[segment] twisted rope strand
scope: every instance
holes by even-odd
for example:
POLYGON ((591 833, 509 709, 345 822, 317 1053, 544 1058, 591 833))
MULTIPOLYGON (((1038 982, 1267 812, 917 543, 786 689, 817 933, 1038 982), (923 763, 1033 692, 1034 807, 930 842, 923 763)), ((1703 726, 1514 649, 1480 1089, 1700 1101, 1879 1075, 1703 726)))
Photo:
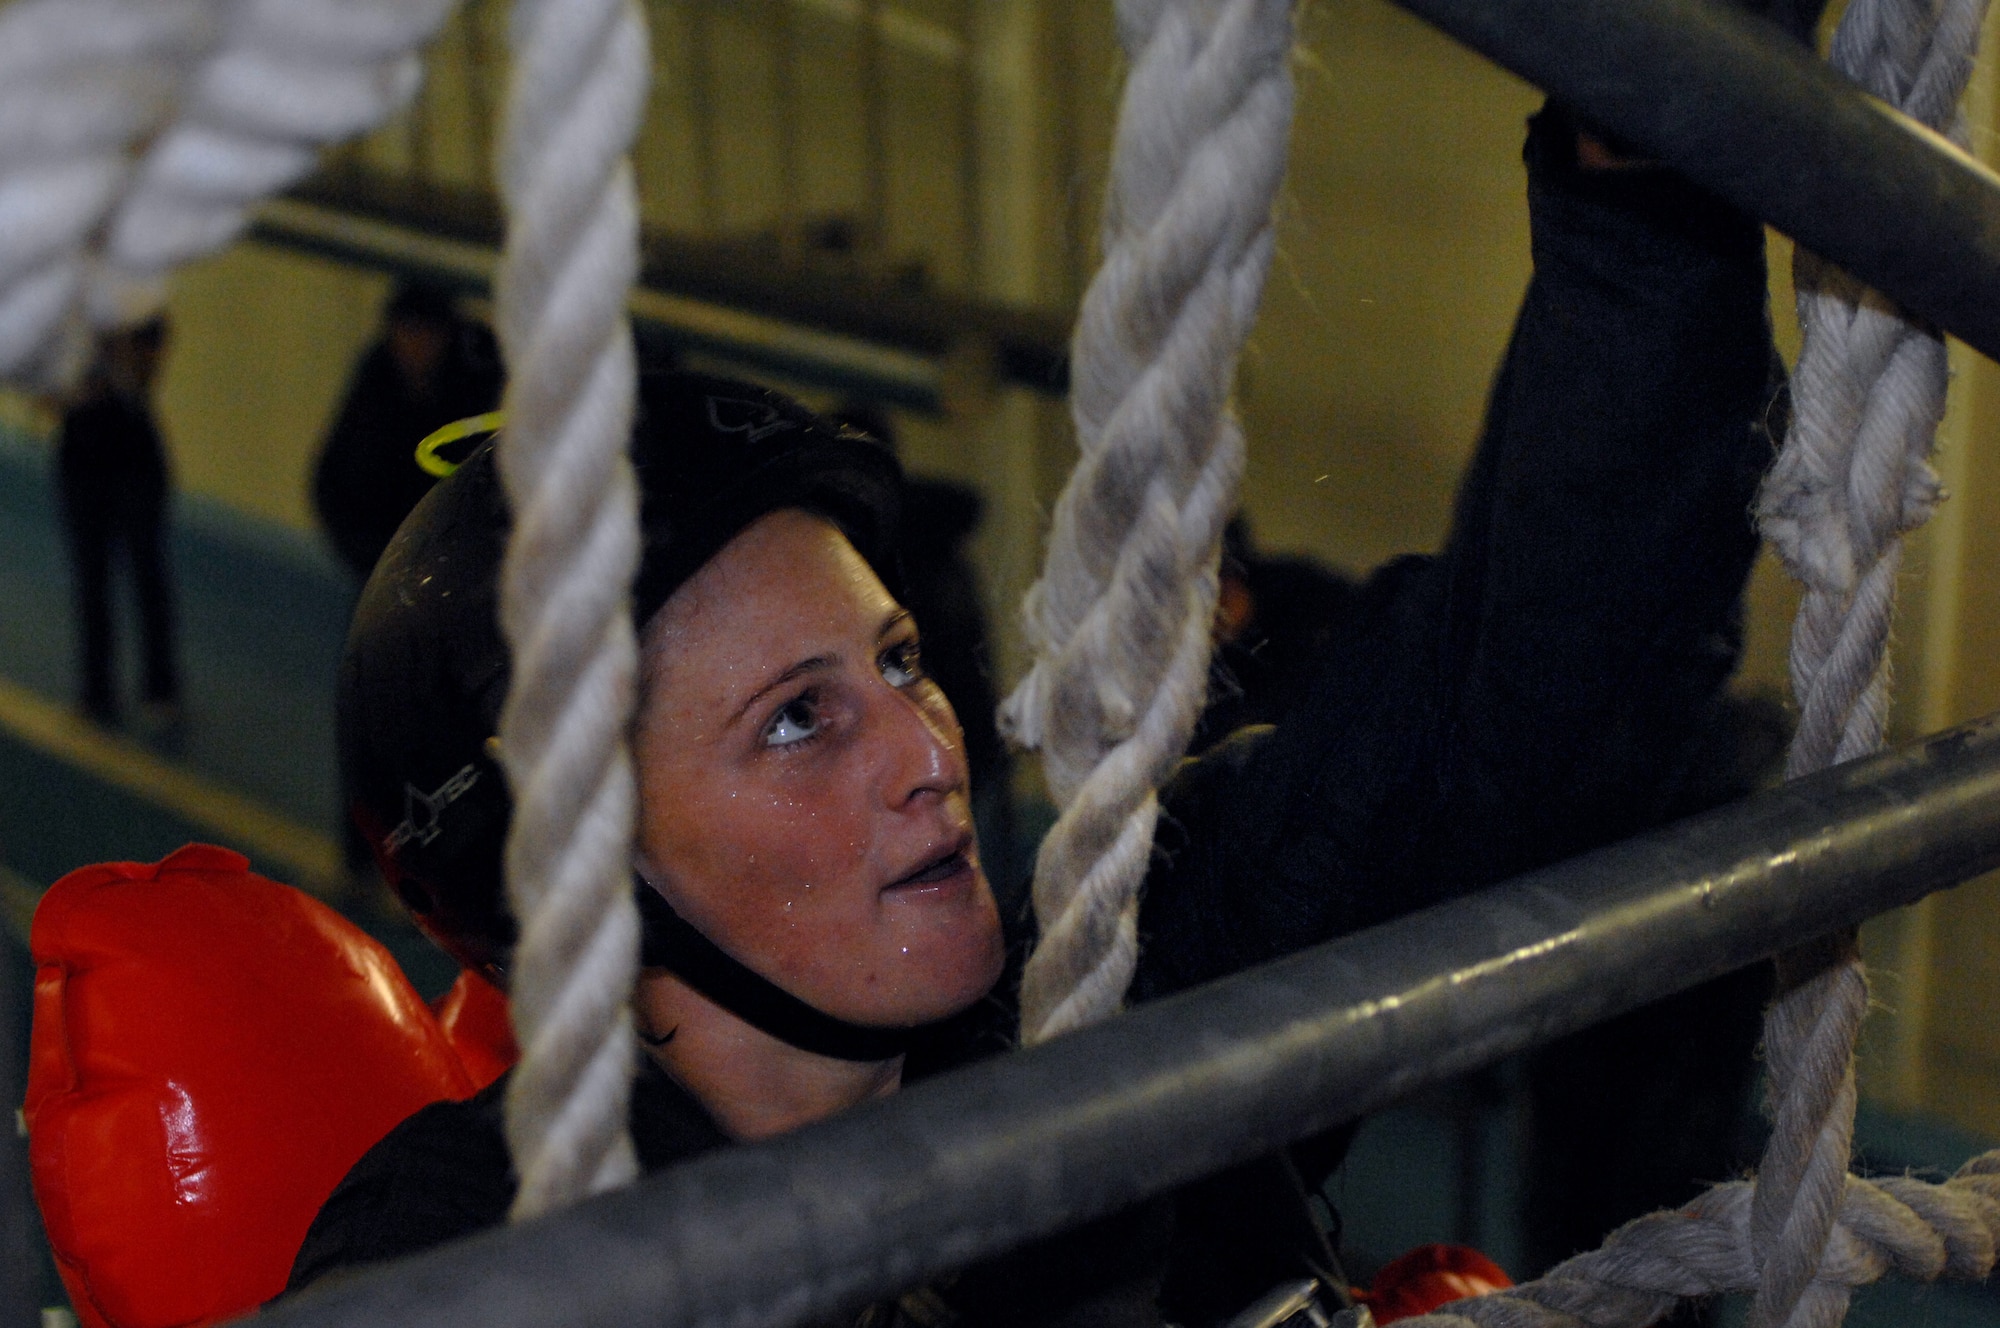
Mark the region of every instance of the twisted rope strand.
POLYGON ((0 375, 43 387, 66 387, 88 362, 90 328, 117 326, 150 314, 164 302, 164 276, 172 267, 223 247, 240 233, 250 206, 305 174, 322 145, 375 128, 407 100, 421 75, 416 49, 440 26, 453 0, 23 0, 0 12, 0 375))
MULTIPOLYGON (((1803 341, 1796 375, 1794 421, 1759 502, 1763 531, 1805 590, 1792 637, 1791 678, 1801 714, 1786 772, 1794 777, 1873 752, 1882 745, 1889 709, 1889 643, 1903 535, 1927 519, 1942 494, 1928 461, 1945 406, 1949 367, 1942 338, 1829 265, 1801 251, 1793 268, 1803 341)), ((1767 1013, 1765 1036, 1774 1129, 1756 1183, 1749 1237, 1759 1274, 1750 1320, 1754 1328, 1835 1328, 1845 1315, 1852 1284, 1818 1274, 1839 1243, 1842 1197, 1848 1188, 1856 1091, 1853 1051, 1868 999, 1859 952, 1850 944, 1828 967, 1783 991, 1767 1013)), ((1830 59, 1844 74, 1934 129, 1955 128, 1956 109, 1971 70, 1986 0, 1867 0, 1850 6, 1836 33, 1830 59)))
MULTIPOLYGON (((1756 1186, 1748 1181, 1714 1187, 1685 1209, 1650 1214, 1620 1228, 1598 1249, 1567 1260, 1534 1282, 1454 1304, 1437 1312, 1400 1321, 1410 1328, 1639 1328, 1664 1318, 1679 1300, 1760 1289, 1750 1241, 1756 1186)), ((1820 1259, 1811 1269, 1801 1303, 1844 1305, 1852 1290, 1891 1273, 1918 1280, 1982 1281, 1991 1272, 2000 1235, 2000 1150, 1975 1158, 1942 1184, 1902 1176, 1871 1180, 1846 1176, 1835 1201, 1836 1219, 1820 1259)))
POLYGON ((1100 1019, 1118 1009, 1135 968, 1137 891, 1148 863, 1158 808, 1156 791, 1184 750, 1205 699, 1221 531, 1234 506, 1244 458, 1241 431, 1227 409, 1237 356, 1254 320, 1272 250, 1270 207, 1283 174, 1292 106, 1290 0, 1119 0, 1119 32, 1132 67, 1119 118, 1103 231, 1104 262, 1086 294, 1074 337, 1072 405, 1081 459, 1057 505, 1042 578, 1028 594, 1024 617, 1036 664, 1001 710, 1002 729, 1020 746, 1042 751, 1048 784, 1063 814, 1039 850, 1033 896, 1042 936, 1022 980, 1022 1037, 1032 1043, 1100 1019))
POLYGON ((83 370, 89 340, 80 318, 90 242, 130 183, 137 151, 172 115, 183 85, 219 33, 219 0, 20 0, 0 10, 0 376, 37 387, 61 387, 83 370))
POLYGON ((92 322, 112 326, 160 302, 160 279, 169 269, 230 244, 246 225, 248 208, 306 175, 322 147, 376 128, 409 101, 422 78, 419 48, 438 31, 455 0, 241 0, 230 7, 221 42, 194 73, 178 118, 149 147, 127 194, 111 217, 88 299, 92 322))
POLYGON ((634 1049, 628 999, 637 964, 638 920, 631 896, 630 856, 636 793, 626 736, 634 704, 637 653, 628 600, 639 552, 637 486, 627 454, 637 371, 623 305, 638 267, 638 211, 628 155, 643 111, 650 61, 643 17, 633 0, 517 0, 511 28, 516 56, 497 171, 511 220, 497 285, 496 322, 511 374, 499 460, 515 523, 502 573, 501 621, 514 660, 499 740, 516 805, 506 850, 507 898, 521 929, 509 993, 522 1056, 506 1095, 506 1135, 520 1183, 512 1215, 527 1218, 630 1180, 638 1170, 626 1123, 634 1049))
POLYGON ((1826 1256, 1848 1182, 1856 1091, 1853 1050, 1868 1003, 1867 985, 1857 956, 1850 950, 1831 966, 1783 994, 1766 1014, 1765 1044, 1774 1117, 1771 1138, 1759 1168, 1749 1232, 1760 1278, 1750 1315, 1753 1325, 1838 1325, 1846 1310, 1847 1290, 1840 1286, 1815 1286, 1816 1274, 1826 1256))

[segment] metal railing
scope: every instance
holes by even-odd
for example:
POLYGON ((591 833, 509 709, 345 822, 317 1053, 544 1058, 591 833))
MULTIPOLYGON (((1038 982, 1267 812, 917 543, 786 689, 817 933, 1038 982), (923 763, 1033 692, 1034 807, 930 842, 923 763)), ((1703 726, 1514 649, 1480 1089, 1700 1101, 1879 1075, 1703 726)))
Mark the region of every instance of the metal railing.
POLYGON ((1905 749, 1797 781, 1733 806, 1252 970, 1029 1050, 985 1062, 771 1141, 720 1151, 536 1222, 495 1230, 266 1312, 269 1328, 396 1322, 488 1328, 619 1328, 635 1322, 776 1328, 824 1318, 1127 1205, 1378 1108, 1410 1093, 1844 928, 2000 865, 2000 715, 1905 749))
POLYGON ((1948 142, 1869 96, 1769 26, 1728 4, 1689 0, 1395 0, 1451 35, 1570 105, 1584 117, 1698 182, 1992 358, 2000 359, 2000 177, 1948 142))
MULTIPOLYGON (((492 1231, 268 1311, 269 1328, 407 1322, 485 1328, 673 1323, 687 1328, 780 1327, 830 1315, 1134 1202, 1378 1107, 1406 1094, 1907 903, 2000 865, 2000 716, 1887 755, 1822 773, 1719 811, 1234 977, 1026 1052, 989 1061, 772 1141, 722 1151, 534 1223, 492 1231)), ((1680 168, 1989 354, 2000 349, 2000 178, 1898 119, 1750 20, 1696 0, 1402 0, 1408 6, 1574 105, 1596 125, 1680 168)))

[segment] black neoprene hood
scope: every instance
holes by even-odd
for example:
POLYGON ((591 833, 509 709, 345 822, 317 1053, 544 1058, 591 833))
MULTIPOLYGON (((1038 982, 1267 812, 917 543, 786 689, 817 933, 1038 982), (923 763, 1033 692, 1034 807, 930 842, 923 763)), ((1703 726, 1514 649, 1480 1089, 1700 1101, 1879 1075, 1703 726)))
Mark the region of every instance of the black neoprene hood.
MULTIPOLYGON (((508 660, 497 622, 499 567, 511 518, 490 445, 435 487, 398 531, 363 591, 349 635, 340 675, 339 736, 351 812, 367 836, 385 875, 427 933, 469 967, 503 978, 515 931, 502 899, 501 857, 512 805, 491 745, 508 682, 508 660)), ((901 586, 895 555, 900 475, 894 458, 874 440, 829 426, 781 393, 703 375, 673 374, 644 378, 630 452, 641 489, 642 556, 633 591, 634 622, 642 626, 688 577, 756 518, 782 508, 803 507, 836 523, 894 594, 901 586)))

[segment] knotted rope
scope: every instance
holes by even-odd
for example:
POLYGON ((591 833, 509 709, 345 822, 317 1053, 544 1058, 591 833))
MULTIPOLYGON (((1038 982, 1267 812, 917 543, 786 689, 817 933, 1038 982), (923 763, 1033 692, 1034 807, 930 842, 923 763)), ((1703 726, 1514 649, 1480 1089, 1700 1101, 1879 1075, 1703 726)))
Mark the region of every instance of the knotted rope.
POLYGON ((637 487, 627 454, 637 373, 624 307, 638 264, 638 209, 628 153, 643 113, 650 62, 644 20, 634 0, 517 0, 512 17, 514 65, 497 167, 510 225, 497 284, 496 322, 510 374, 498 461, 513 509, 513 531, 502 572, 501 620, 514 670, 498 737, 515 804, 506 850, 507 898, 521 929, 511 977, 512 1018, 523 1054, 506 1094, 506 1134, 520 1184, 513 1216, 531 1216, 629 1180, 637 1171, 626 1116, 635 1047, 628 1004, 639 949, 630 860, 636 786, 626 738, 634 703, 637 653, 628 600, 639 554, 637 487))
MULTIPOLYGON (((1738 1182, 1715 1187, 1683 1210, 1654 1213, 1621 1227, 1600 1249, 1567 1260, 1533 1283, 1453 1304, 1436 1313, 1399 1321, 1408 1328, 1618 1328, 1657 1322, 1682 1299, 1761 1289, 1752 1237, 1755 1185, 1738 1182)), ((1976 1158, 1943 1184, 1902 1177, 1869 1181, 1847 1175, 1833 1205, 1837 1222, 1807 1280, 1807 1303, 1844 1305, 1852 1290, 1892 1273, 1916 1280, 1982 1280, 1991 1269, 2000 1232, 2000 1152, 1976 1158)))
MULTIPOLYGON (((1795 418, 1759 503, 1762 530, 1805 590, 1792 638, 1791 679, 1802 712, 1787 771, 1794 776, 1875 751, 1881 742, 1888 701, 1887 644, 1902 534, 1924 522, 1939 499, 1939 484, 1927 461, 1944 408, 1948 366, 1941 336, 1906 319, 1882 297, 1803 250, 1795 262, 1798 313, 1804 340, 1794 379, 1795 418)), ((1836 35, 1830 59, 1848 77, 1933 129, 1950 129, 1971 67, 1986 0, 1873 0, 1851 6, 1836 35)))
POLYGON ((1044 571, 1024 605, 1034 667, 1001 709, 1002 729, 1020 746, 1039 750, 1061 817, 1039 849, 1033 895, 1042 936, 1022 980, 1022 1040, 1036 1042, 1105 1017, 1119 1007, 1135 967, 1137 892, 1148 865, 1158 807, 1155 791, 1182 755, 1205 699, 1221 531, 1234 508, 1243 462, 1243 436, 1228 407, 1237 356, 1255 316, 1272 252, 1271 208, 1285 165, 1292 106, 1290 0, 1118 0, 1118 33, 1131 66, 1118 123, 1102 237, 1104 259, 1085 296, 1073 341, 1071 406, 1081 457, 1056 507, 1044 571))
MULTIPOLYGON (((1782 994, 1767 1014, 1764 1036, 1774 1128, 1755 1183, 1718 1186, 1681 1212, 1657 1213, 1621 1228, 1601 1249, 1567 1261, 1534 1283, 1410 1322, 1413 1328, 1482 1325, 1636 1328, 1662 1318, 1679 1298, 1751 1290, 1753 1328, 1836 1328, 1856 1287, 1894 1271, 1910 1278, 1985 1278, 2000 1236, 2000 1152, 1983 1155, 1941 1187, 1906 1178, 1869 1182, 1849 1174, 1856 1091, 1853 1051, 1869 995, 1850 937, 1781 960, 1782 994)), ((1791 670, 1802 721, 1788 758, 1788 775, 1799 776, 1880 748, 1888 705, 1887 647, 1901 535, 1925 520, 1941 494, 1927 461, 1944 408, 1948 372, 1943 341, 1840 272, 1801 251, 1794 270, 1804 342, 1793 380, 1794 421, 1759 502, 1762 529, 1806 591, 1793 633, 1791 670)), ((1842 19, 1830 59, 1845 75, 1935 129, 1952 122, 1971 67, 1986 0, 1855 0, 1842 19)))
MULTIPOLYGON (((1786 767, 1792 777, 1870 753, 1881 747, 1889 704, 1888 647, 1902 535, 1927 520, 1941 493, 1928 461, 1944 411, 1949 372, 1943 340, 1814 255, 1801 251, 1793 268, 1803 342, 1794 380, 1794 421, 1759 502, 1764 532, 1805 591, 1792 636, 1791 674, 1802 716, 1786 767)), ((1759 1170, 1750 1233, 1760 1275, 1751 1316, 1752 1328, 1836 1328, 1846 1313, 1851 1286, 1815 1277, 1830 1252, 1849 1172, 1856 1092, 1853 1052, 1869 998, 1858 950, 1848 937, 1834 956, 1790 956, 1780 962, 1781 994, 1767 1013, 1764 1036, 1774 1128, 1759 1170)), ((1835 35, 1830 60, 1842 73, 1927 126, 1965 139, 1957 108, 1971 70, 1987 0, 1866 0, 1850 5, 1835 35)))
POLYGON ((409 99, 422 75, 417 51, 449 14, 451 0, 22 0, 0 12, 0 375, 60 388, 87 363, 90 326, 113 326, 150 313, 163 301, 162 275, 174 266, 226 246, 241 230, 250 205, 302 177, 323 145, 373 129, 409 99))

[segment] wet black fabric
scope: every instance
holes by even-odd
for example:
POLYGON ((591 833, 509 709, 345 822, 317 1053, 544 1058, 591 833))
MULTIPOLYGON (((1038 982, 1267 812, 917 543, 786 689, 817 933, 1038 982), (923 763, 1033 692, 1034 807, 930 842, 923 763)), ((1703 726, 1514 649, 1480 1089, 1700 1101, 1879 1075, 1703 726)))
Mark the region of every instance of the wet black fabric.
MULTIPOLYGON (((1773 395, 1761 229, 1682 182, 1658 172, 1576 173, 1565 133, 1544 123, 1529 144, 1535 271, 1443 553, 1394 561, 1360 587, 1311 687, 1275 727, 1247 730, 1186 767, 1169 789, 1140 917, 1142 950, 1132 998, 1147 1001, 1381 921, 1633 832, 1660 817, 1684 776, 1687 752, 1739 653, 1739 599, 1756 545, 1747 510, 1773 446, 1763 426, 1773 395)), ((1055 1242, 954 1280, 941 1291, 970 1322, 1214 1323, 1314 1257, 1317 1231, 1300 1232, 1300 1201, 1340 1159, 1347 1137, 1339 1133, 1055 1242)), ((392 1254, 396 1247, 371 1232, 394 1231, 406 1250, 431 1242, 453 1219, 433 1190, 497 1195, 510 1188, 493 1118, 472 1108, 432 1108, 425 1128, 390 1136, 338 1192, 307 1243, 318 1269, 392 1254), (383 1190, 375 1177, 409 1172, 424 1183, 383 1190), (460 1130, 489 1138, 476 1149, 453 1136, 460 1130)), ((1003 1046, 1014 1015, 997 999, 962 1020, 953 1041, 911 1058, 914 1074, 1003 1046)))

